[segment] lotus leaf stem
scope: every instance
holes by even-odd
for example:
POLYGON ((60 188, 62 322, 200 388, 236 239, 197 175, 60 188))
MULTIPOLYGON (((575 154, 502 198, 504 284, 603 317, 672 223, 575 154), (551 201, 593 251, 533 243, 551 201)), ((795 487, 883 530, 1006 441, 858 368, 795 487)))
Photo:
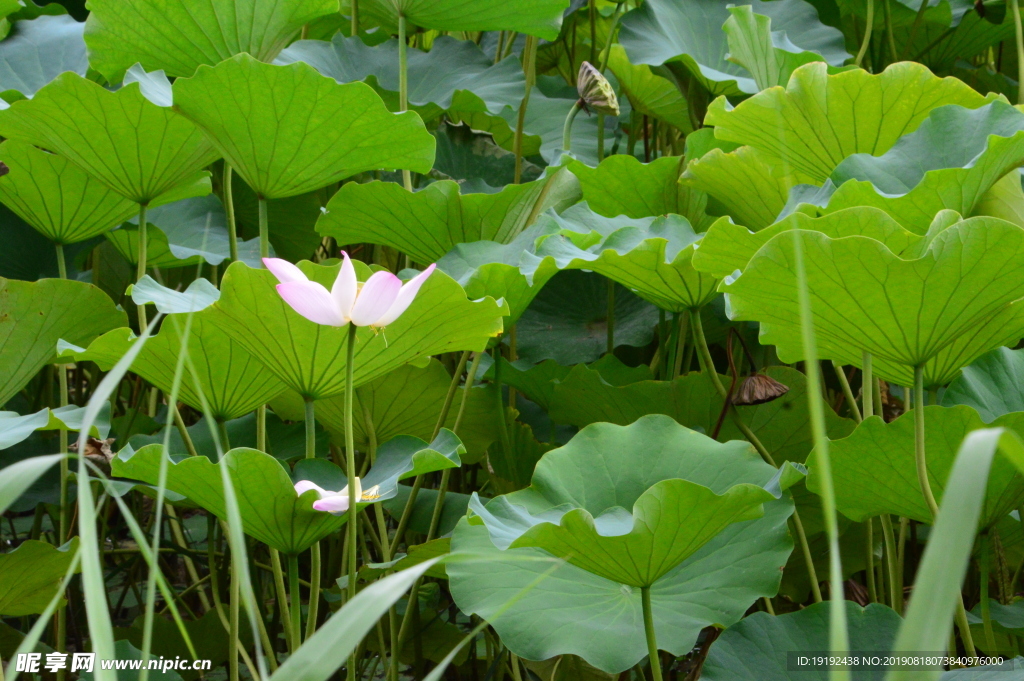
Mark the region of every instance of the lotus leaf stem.
POLYGON ((258 218, 260 246, 260 259, 269 257, 270 253, 268 207, 267 200, 261 196, 258 199, 258 218))
POLYGON ((798 539, 801 547, 803 558, 807 567, 811 590, 816 603, 821 603, 823 599, 820 586, 806 534, 798 511, 794 504, 794 510, 792 518, 798 539))
MULTIPOLYGON (((137 261, 136 282, 140 281, 146 273, 147 267, 147 249, 148 245, 147 206, 144 204, 139 204, 138 227, 137 235, 138 239, 137 252, 137 261)), ((146 315, 145 304, 137 306, 140 331, 145 329, 148 325, 146 315)))
POLYGON ((883 0, 884 19, 886 28, 887 40, 893 62, 898 61, 898 52, 895 43, 891 11, 890 0, 883 0))
POLYGON ((310 589, 305 638, 308 639, 315 633, 317 626, 318 610, 321 586, 321 551, 320 542, 316 541, 311 548, 310 559, 311 563, 310 576, 310 589))
POLYGON ((256 429, 257 443, 256 447, 259 451, 267 452, 266 435, 266 405, 261 405, 257 408, 256 415, 256 429))
POLYGON ((873 385, 878 385, 873 376, 872 355, 865 351, 862 356, 862 385, 861 389, 862 409, 862 418, 866 419, 874 415, 874 410, 873 385))
POLYGON ((895 537, 890 514, 883 514, 880 516, 885 546, 885 558, 888 571, 888 582, 890 594, 889 606, 899 614, 903 614, 902 581, 899 575, 897 565, 897 555, 895 537))
POLYGON ((996 643, 992 624, 989 589, 990 585, 990 541, 987 533, 982 533, 979 538, 980 551, 979 560, 980 604, 987 653, 996 654, 996 643))
POLYGON ((831 362, 842 388, 846 401, 855 420, 859 423, 863 420, 860 410, 842 366, 836 361, 831 362))
POLYGON ((866 579, 870 603, 878 602, 878 591, 875 576, 874 543, 873 528, 873 518, 868 518, 866 525, 866 561, 867 565, 866 574, 866 579))
POLYGON ((563 130, 563 151, 568 152, 571 150, 571 131, 574 120, 581 109, 581 100, 577 100, 573 105, 566 118, 563 130))
POLYGON ((359 32, 359 0, 351 0, 351 14, 350 35, 353 37, 357 36, 359 32))
POLYGON ((865 30, 861 46, 855 60, 855 65, 859 67, 862 66, 862 63, 869 46, 873 28, 874 18, 874 0, 867 0, 867 13, 865 30))
POLYGON ((316 457, 315 446, 315 401, 311 398, 306 398, 304 404, 305 445, 305 459, 312 459, 316 457))
MULTIPOLYGON (((399 111, 404 112, 408 110, 408 66, 407 51, 408 47, 406 19, 404 13, 399 9, 398 18, 398 42, 399 64, 399 111)), ((403 185, 406 190, 412 192, 411 170, 402 168, 403 185)))
POLYGON ((233 262, 238 260, 237 228, 236 221, 233 197, 233 189, 232 185, 233 169, 231 165, 225 161, 223 170, 222 191, 225 214, 229 238, 229 248, 230 260, 233 262))
POLYGON ((645 632, 650 662, 653 681, 663 681, 663 677, 655 632, 655 627, 651 602, 650 586, 641 587, 641 595, 645 632))
MULTIPOLYGON (((1008 0, 1014 24, 1015 32, 1015 38, 1018 62, 1018 83, 1024 83, 1024 28, 1022 28, 1022 23, 1018 0, 1008 0)), ((1017 100, 1019 104, 1024 102, 1024 86, 1019 86, 1017 100)))
POLYGON ((290 650, 294 654, 301 644, 301 606, 298 557, 297 553, 287 555, 288 565, 289 589, 290 632, 290 650))
POLYGON ((238 681, 239 677, 238 659, 240 646, 239 641, 239 607, 240 595, 238 571, 231 569, 230 588, 229 627, 229 675, 230 681, 238 681))
POLYGON ((523 154, 522 148, 526 115, 531 93, 536 81, 536 67, 537 37, 528 35, 526 39, 522 57, 525 80, 524 96, 521 101, 517 117, 517 121, 513 143, 513 151, 515 159, 514 184, 520 184, 522 176, 523 154))
POLYGON ((925 427, 925 393, 923 385, 923 363, 915 368, 915 386, 913 394, 914 400, 915 442, 915 460, 919 484, 923 495, 930 511, 932 518, 936 517, 938 513, 938 505, 933 494, 928 477, 926 454, 925 427))

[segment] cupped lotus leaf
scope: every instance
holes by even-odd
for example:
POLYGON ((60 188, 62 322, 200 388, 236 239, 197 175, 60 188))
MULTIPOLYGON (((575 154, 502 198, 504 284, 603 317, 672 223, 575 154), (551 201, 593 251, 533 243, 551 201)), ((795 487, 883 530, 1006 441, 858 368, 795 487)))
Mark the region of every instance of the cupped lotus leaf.
MULTIPOLYGON (((437 423, 451 380, 451 375, 438 360, 431 359, 425 368, 406 365, 360 386, 355 392, 353 430, 356 447, 363 451, 369 449, 371 431, 376 442, 385 442, 403 434, 425 439, 430 437, 437 423)), ((465 445, 470 459, 479 460, 497 436, 493 431, 496 416, 496 396, 492 387, 479 385, 471 389, 459 430, 460 438, 465 445)), ((316 418, 339 438, 344 434, 344 396, 317 401, 315 408, 316 418)), ((444 426, 453 428, 466 388, 459 387, 444 426)))
POLYGON ((0 113, 0 134, 61 154, 134 203, 155 205, 210 192, 208 174, 201 170, 219 157, 204 134, 188 120, 169 109, 153 104, 142 95, 136 83, 112 92, 74 73, 63 73, 29 100, 19 101, 0 113))
MULTIPOLYGON (((474 553, 485 560, 448 563, 451 593, 461 610, 490 619, 510 598, 543 574, 548 574, 511 605, 494 624, 505 645, 526 659, 547 659, 560 654, 575 654, 607 672, 621 672, 646 656, 640 590, 599 576, 569 563, 552 570, 551 555, 537 548, 496 548, 487 528, 463 519, 455 530, 451 550, 474 553)), ((581 431, 568 445, 545 454, 538 465, 530 488, 503 497, 536 515, 569 503, 597 516, 615 507, 631 508, 646 490, 664 480, 682 479, 722 493, 740 483, 763 487, 777 474, 745 442, 716 443, 661 416, 650 416, 626 427, 598 423, 581 431)), ((783 566, 793 548, 786 525, 793 503, 785 497, 765 503, 763 518, 730 525, 652 585, 650 592, 659 647, 678 655, 690 651, 701 629, 711 623, 726 627, 738 621, 755 598, 777 592, 783 566)))
POLYGON ((779 233, 796 229, 821 232, 832 238, 839 238, 858 235, 874 239, 886 245, 893 253, 900 255, 921 241, 921 237, 907 230, 882 210, 871 207, 857 207, 846 209, 820 217, 812 217, 797 211, 769 227, 756 232, 752 232, 724 217, 715 222, 701 240, 693 258, 693 267, 699 271, 723 278, 745 268, 758 250, 779 233))
POLYGON ((954 210, 963 215, 971 214, 983 195, 1002 177, 1024 162, 1024 114, 1001 100, 976 109, 952 105, 935 109, 916 131, 905 136, 883 155, 877 157, 863 153, 850 156, 837 166, 830 179, 837 188, 828 203, 828 211, 862 205, 879 207, 913 232, 925 233, 935 214, 944 209, 954 210), (951 139, 957 140, 957 144, 948 144, 951 139))
POLYGON ((815 320, 815 330, 821 357, 860 367, 864 351, 872 354, 876 375, 899 385, 914 385, 914 367, 924 366, 926 387, 945 384, 981 354, 1024 336, 1020 306, 1013 302, 1024 296, 1024 230, 1000 219, 979 217, 957 222, 934 237, 918 259, 902 259, 877 240, 860 236, 833 239, 820 232, 794 231, 777 235, 758 251, 738 278, 721 287, 728 294, 732 319, 760 321, 762 342, 775 345, 784 362, 803 358, 794 266, 794 239, 800 239, 806 256, 807 278, 815 320))
MULTIPOLYGON (((275 375, 212 320, 208 311, 193 314, 187 347, 198 378, 198 383, 188 369, 182 372, 178 399, 199 412, 203 411, 203 395, 207 400, 211 416, 221 422, 240 417, 279 395, 287 388, 275 375)), ((132 364, 131 370, 166 393, 171 391, 186 324, 185 315, 165 319, 158 334, 148 340, 132 364)), ((73 354, 76 361, 94 361, 105 371, 109 371, 137 340, 129 328, 120 328, 109 332, 73 354)))
POLYGON ((63 72, 71 71, 84 77, 90 67, 83 35, 85 25, 66 15, 53 16, 41 16, 32 20, 15 22, 13 35, 0 42, 0 92, 15 92, 25 97, 31 97, 43 87, 63 72))
POLYGON ((990 422, 999 417, 1014 412, 1024 412, 1024 350, 1012 350, 1006 347, 1001 347, 981 356, 969 366, 964 368, 959 376, 943 391, 942 406, 966 405, 975 409, 986 423, 990 422))
MULTIPOLYGON (((880 417, 866 418, 849 437, 831 441, 829 445, 836 492, 836 508, 849 518, 859 522, 886 512, 931 524, 933 518, 919 485, 914 457, 914 415, 908 412, 887 425, 880 417)), ((929 481, 936 500, 940 505, 960 444, 969 432, 987 427, 976 411, 966 406, 945 407, 928 405, 925 409, 925 441, 929 481)), ((993 462, 980 524, 983 528, 993 524, 1024 502, 1024 479, 1008 460, 998 456, 993 462)), ((1011 413, 994 420, 990 426, 1018 430, 1024 427, 1024 413, 1011 413)), ((809 460, 808 488, 820 494, 821 474, 812 455, 809 460)))
MULTIPOLYGON (((785 651, 821 651, 829 649, 829 621, 832 603, 820 602, 801 610, 777 616, 757 612, 725 630, 710 649, 700 678, 710 681, 744 681, 753 678, 763 681, 790 681, 793 677, 785 651)), ((877 603, 862 607, 851 601, 844 600, 850 649, 880 655, 890 650, 903 619, 891 608, 877 603)), ((825 681, 829 674, 828 668, 801 671, 800 677, 813 681, 825 681)), ((870 672, 854 672, 851 677, 859 681, 874 678, 870 672)))
POLYGON ((563 14, 569 7, 571 0, 521 0, 511 5, 503 0, 365 0, 359 4, 359 11, 366 14, 389 28, 397 25, 399 13, 412 25, 439 31, 515 31, 553 41, 558 38, 563 14))
POLYGON ((885 153, 903 136, 915 130, 935 108, 949 104, 978 108, 991 101, 955 78, 938 78, 922 65, 911 62, 898 62, 876 75, 859 68, 830 76, 824 63, 811 63, 796 69, 786 87, 772 87, 755 95, 733 108, 724 98, 717 99, 709 106, 705 124, 715 126, 715 135, 721 139, 751 146, 777 163, 785 163, 792 171, 805 175, 817 183, 824 182, 846 157, 859 153, 878 155, 885 153))
POLYGON ((415 262, 426 263, 438 260, 458 244, 484 240, 508 244, 548 209, 562 210, 579 200, 579 186, 574 175, 567 170, 561 169, 546 178, 519 185, 509 185, 497 194, 460 194, 458 182, 439 181, 416 193, 408 192, 398 184, 384 182, 346 183, 331 199, 317 223, 317 230, 321 235, 334 237, 340 244, 366 242, 394 247, 410 256, 415 262))
POLYGON ((592 213, 584 218, 589 231, 575 231, 580 228, 576 217, 590 211, 584 203, 567 210, 563 216, 554 220, 575 223, 568 229, 541 239, 537 248, 537 259, 527 272, 538 270, 551 260, 560 270, 581 269, 592 271, 620 284, 661 309, 679 312, 704 306, 717 294, 718 280, 693 269, 692 260, 696 245, 701 238, 684 217, 677 215, 645 219, 623 227, 614 219, 605 219, 592 213))
POLYGON ((42 367, 56 359, 58 341, 62 339, 77 345, 87 345, 97 336, 117 327, 127 325, 127 317, 103 291, 93 285, 71 280, 45 279, 34 283, 0 278, 0 405, 4 404, 22 389, 42 367))
POLYGON ((415 113, 394 114, 388 111, 379 96, 363 83, 338 84, 302 62, 285 66, 266 64, 242 53, 213 67, 201 66, 193 77, 174 82, 174 108, 199 125, 231 166, 261 198, 285 198, 309 192, 364 171, 378 169, 407 169, 422 173, 430 172, 434 157, 434 140, 415 113))
MULTIPOLYGON (((730 3, 725 0, 655 0, 623 15, 619 38, 633 64, 683 66, 706 88, 713 94, 741 95, 757 92, 759 88, 750 72, 727 58, 731 48, 722 27, 730 17, 730 3)), ((771 2, 753 0, 750 4, 754 13, 770 18, 772 29, 769 33, 771 45, 790 53, 815 52, 830 64, 841 65, 848 57, 842 35, 838 30, 820 23, 815 6, 801 0, 786 0, 771 2)))
POLYGON ((127 4, 116 0, 90 0, 90 12, 86 27, 86 37, 92 66, 112 81, 119 81, 126 70, 138 62, 149 71, 164 70, 170 76, 191 76, 199 66, 216 64, 236 54, 247 53, 263 61, 272 61, 306 23, 338 11, 338 0, 258 0, 242 3, 231 0, 206 0, 196 3, 169 3, 162 0, 141 0, 127 4))
POLYGON ((575 160, 568 167, 579 179, 583 197, 593 211, 605 217, 616 217, 622 215, 632 218, 658 217, 669 213, 685 216, 698 232, 704 231, 712 220, 705 213, 707 198, 702 193, 679 184, 682 160, 677 157, 663 157, 645 165, 633 156, 619 154, 610 156, 594 169, 575 160))
MULTIPOLYGON (((507 106, 518 108, 524 94, 525 78, 520 61, 512 56, 495 64, 473 41, 457 40, 447 35, 435 38, 428 52, 413 48, 407 50, 408 103, 426 120, 432 120, 449 108, 498 114, 507 106)), ((365 81, 378 91, 392 110, 398 110, 399 74, 398 42, 394 39, 371 47, 360 38, 337 34, 331 41, 305 40, 293 43, 280 54, 274 63, 281 64, 305 62, 322 74, 342 83, 365 81)))
POLYGON ((633 110, 658 119, 674 126, 684 133, 692 132, 693 123, 690 118, 689 108, 685 98, 673 81, 655 73, 649 65, 635 65, 629 62, 625 50, 621 45, 613 44, 608 52, 608 67, 615 76, 623 93, 628 99, 633 110))
MULTIPOLYGON (((209 311, 211 323, 220 325, 227 334, 259 360, 290 388, 306 398, 320 399, 343 393, 345 386, 345 349, 348 327, 321 326, 305 319, 284 302, 275 289, 278 280, 267 270, 256 270, 242 263, 232 263, 221 281, 222 297, 209 311)), ((362 326, 356 337, 354 380, 357 387, 410 362, 440 353, 461 350, 483 351, 489 340, 500 333, 507 307, 489 299, 469 301, 461 287, 443 272, 434 272, 423 286, 409 309, 384 330, 377 332, 362 326)), ((341 265, 321 266, 304 261, 298 266, 312 280, 331 288, 341 265)), ((361 262, 354 262, 359 280, 366 281, 371 273, 361 262)))
POLYGON ((64 245, 84 241, 108 231, 138 212, 138 206, 93 177, 62 156, 45 152, 25 142, 9 140, 0 145, 0 160, 10 168, 10 173, 0 178, 0 200, 25 221, 53 242, 64 245))
POLYGON ((60 585, 78 550, 78 538, 76 537, 59 549, 46 542, 31 539, 24 541, 13 551, 0 555, 0 571, 5 576, 0 585, 0 612, 5 616, 13 617, 42 613, 57 593, 60 585))

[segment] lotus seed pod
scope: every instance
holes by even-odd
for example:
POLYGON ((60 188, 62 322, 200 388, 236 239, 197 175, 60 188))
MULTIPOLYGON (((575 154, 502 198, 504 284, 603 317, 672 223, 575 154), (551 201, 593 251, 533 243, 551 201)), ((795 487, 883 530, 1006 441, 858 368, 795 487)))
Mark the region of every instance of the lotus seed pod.
POLYGON ((755 374, 744 379, 737 393, 733 396, 732 401, 734 405, 758 405, 773 401, 789 391, 789 387, 764 374, 755 374))
POLYGON ((600 71, 588 62, 584 61, 581 65, 578 77, 578 83, 577 87, 579 95, 586 109, 609 115, 617 116, 620 112, 617 97, 610 83, 600 71))

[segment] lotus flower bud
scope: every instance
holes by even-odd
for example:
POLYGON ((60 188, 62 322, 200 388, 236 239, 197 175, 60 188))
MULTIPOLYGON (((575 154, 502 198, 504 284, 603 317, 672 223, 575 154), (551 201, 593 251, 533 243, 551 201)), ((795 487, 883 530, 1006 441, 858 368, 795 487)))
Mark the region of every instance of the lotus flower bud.
POLYGON ((789 387, 764 374, 754 374, 744 379, 737 392, 732 398, 733 405, 758 405, 773 401, 789 391, 789 387))
POLYGON ((591 110, 608 115, 618 116, 620 112, 619 104, 615 93, 610 83, 600 71, 588 62, 584 61, 580 68, 577 87, 581 102, 586 110, 591 110))

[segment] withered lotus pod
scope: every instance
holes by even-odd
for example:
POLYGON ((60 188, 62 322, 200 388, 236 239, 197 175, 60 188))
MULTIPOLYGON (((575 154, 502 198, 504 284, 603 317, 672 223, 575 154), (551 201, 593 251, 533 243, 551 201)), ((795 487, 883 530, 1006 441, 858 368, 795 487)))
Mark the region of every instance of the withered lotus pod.
POLYGON ((744 379, 737 392, 732 396, 732 403, 736 405, 758 405, 773 401, 789 391, 789 387, 764 374, 757 373, 744 379))
POLYGON ((617 97, 610 83, 599 70, 588 62, 584 61, 579 70, 577 87, 579 95, 585 109, 589 111, 594 111, 608 115, 619 116, 620 109, 617 97))

